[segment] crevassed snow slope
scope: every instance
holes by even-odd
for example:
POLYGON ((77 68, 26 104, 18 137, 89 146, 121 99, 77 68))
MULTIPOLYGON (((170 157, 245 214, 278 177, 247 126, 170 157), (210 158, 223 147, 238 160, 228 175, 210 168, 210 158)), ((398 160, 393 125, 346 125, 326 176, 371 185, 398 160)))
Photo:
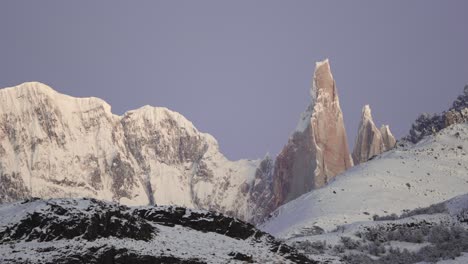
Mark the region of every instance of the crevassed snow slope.
POLYGON ((323 188, 312 191, 282 206, 276 210, 268 221, 262 224, 260 228, 274 235, 282 237, 291 237, 305 227, 318 226, 329 231, 338 225, 371 219, 374 214, 383 215, 394 213, 401 213, 402 210, 428 206, 468 192, 468 123, 451 126, 434 135, 424 139, 416 145, 400 147, 385 153, 366 163, 356 166, 339 176, 331 183, 323 188))

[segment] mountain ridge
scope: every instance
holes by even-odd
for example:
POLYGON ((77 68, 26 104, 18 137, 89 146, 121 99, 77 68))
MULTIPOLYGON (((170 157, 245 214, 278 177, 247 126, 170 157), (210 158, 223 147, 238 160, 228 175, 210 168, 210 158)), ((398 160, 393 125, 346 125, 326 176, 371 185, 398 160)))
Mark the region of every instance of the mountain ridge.
POLYGON ((279 237, 288 238, 307 229, 318 227, 327 231, 331 231, 338 226, 349 223, 372 220, 372 215, 399 214, 406 209, 414 209, 418 207, 423 207, 446 200, 458 195, 465 194, 468 189, 468 166, 468 156, 466 152, 468 148, 468 123, 461 123, 452 125, 431 136, 426 137, 416 144, 400 145, 393 149, 380 155, 369 161, 358 165, 338 176, 326 186, 307 193, 275 210, 267 221, 260 225, 260 229, 279 237))
MULTIPOLYGON (((230 161, 221 154, 216 140, 209 134, 199 132, 191 122, 181 115, 166 108, 146 106, 128 111, 120 116, 113 114, 110 105, 97 97, 76 98, 58 93, 48 86, 37 82, 29 82, 21 85, 0 90, 0 99, 4 102, 0 108, 1 119, 0 142, 0 166, 3 178, 8 178, 16 188, 3 187, 12 191, 21 190, 17 196, 25 195, 47 197, 51 195, 72 196, 89 196, 119 201, 125 204, 147 204, 153 202, 164 204, 174 203, 191 207, 201 206, 224 211, 239 210, 231 213, 247 218, 245 196, 241 194, 241 184, 252 180, 257 161, 248 160, 230 161), (163 186, 168 186, 175 177, 179 187, 169 191, 163 186), (238 196, 244 196, 242 206, 235 205, 240 200, 238 196), (214 191, 231 189, 229 198, 226 193, 214 191), (232 175, 229 182, 222 179, 228 175, 232 175), (211 180, 218 175, 218 181, 211 180)), ((8 195, 3 194, 4 199, 8 199, 8 195)))
POLYGON ((310 190, 324 185, 335 176, 352 166, 337 90, 328 59, 316 63, 311 91, 311 103, 302 115, 298 126, 280 154, 273 159, 268 157, 262 160, 246 160, 229 161, 220 151, 218 143, 212 135, 198 131, 194 124, 180 114, 165 107, 143 106, 120 115, 112 113, 110 105, 96 97, 77 98, 62 94, 39 82, 30 82, 0 90, 0 177, 5 184, 0 189, 0 202, 11 201, 26 197, 36 196, 44 198, 59 197, 93 197, 110 201, 117 201, 127 205, 164 204, 214 210, 258 224, 278 206, 310 190), (293 149, 300 145, 310 146, 303 151, 309 154, 304 157, 293 149), (301 123, 305 124, 304 131, 300 129, 301 123), (303 186, 302 181, 309 183, 303 186))

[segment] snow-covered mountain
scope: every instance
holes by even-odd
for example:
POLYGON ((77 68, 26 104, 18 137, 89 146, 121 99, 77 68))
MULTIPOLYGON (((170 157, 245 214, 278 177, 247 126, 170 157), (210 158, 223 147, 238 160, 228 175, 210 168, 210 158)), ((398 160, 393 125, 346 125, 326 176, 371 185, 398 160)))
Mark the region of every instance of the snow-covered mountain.
POLYGON ((118 116, 111 113, 111 106, 97 98, 76 98, 60 94, 44 84, 33 82, 0 90, 0 202, 6 202, 28 197, 91 197, 133 205, 162 204, 215 210, 244 219, 250 219, 249 186, 253 180, 259 161, 246 160, 230 161, 219 151, 217 142, 211 135, 199 132, 192 123, 179 114, 165 108, 145 106, 118 116))
POLYGON ((335 178, 335 180, 324 187, 310 192, 278 208, 270 219, 262 225, 261 229, 281 237, 292 237, 307 229, 318 228, 329 231, 343 224, 369 220, 374 215, 400 214, 404 210, 427 206, 468 192, 468 123, 453 124, 432 136, 428 136, 416 144, 403 144, 392 150, 382 154, 367 162, 356 166, 335 178))
POLYGON ((115 264, 134 263, 179 263, 190 264, 213 263, 315 263, 293 248, 276 240, 270 235, 258 230, 252 225, 215 213, 187 209, 180 207, 128 207, 92 199, 54 199, 50 200, 32 200, 0 205, 0 263, 7 264, 29 263, 33 264, 48 263, 70 264, 75 263, 115 264))
POLYGON ((32 82, 0 90, 0 203, 28 197, 54 198, 63 197, 92 197, 129 205, 145 205, 149 204, 174 205, 218 211, 257 224, 279 206, 313 189, 324 185, 335 176, 352 166, 337 90, 331 71, 329 61, 325 60, 316 64, 311 92, 311 104, 303 114, 297 128, 280 154, 275 158, 267 157, 263 160, 249 160, 229 161, 219 150, 218 143, 211 135, 198 131, 192 123, 178 113, 165 108, 145 106, 139 109, 127 112, 121 116, 112 114, 110 105, 97 98, 76 98, 61 94, 44 84, 32 82))

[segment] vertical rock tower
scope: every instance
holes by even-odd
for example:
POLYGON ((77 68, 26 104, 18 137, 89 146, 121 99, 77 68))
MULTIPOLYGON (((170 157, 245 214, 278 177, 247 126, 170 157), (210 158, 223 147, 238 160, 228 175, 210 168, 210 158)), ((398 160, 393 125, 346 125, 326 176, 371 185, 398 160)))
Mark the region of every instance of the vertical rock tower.
POLYGON ((392 134, 388 125, 383 125, 379 130, 374 123, 371 112, 371 109, 369 105, 365 105, 362 110, 362 114, 357 137, 352 156, 353 158, 354 164, 362 163, 367 161, 374 156, 382 153, 393 148, 396 144, 396 140, 392 134))
POLYGON ((382 125, 380 129, 381 134, 385 149, 385 151, 387 151, 395 147, 396 143, 396 140, 392 133, 391 133, 389 125, 382 125))
POLYGON ((286 145, 276 159, 273 181, 274 207, 281 205, 315 188, 321 187, 334 177, 354 165, 350 155, 344 123, 335 81, 331 72, 329 61, 327 59, 316 64, 311 93, 312 100, 306 111, 302 114, 301 119, 296 129, 286 145))

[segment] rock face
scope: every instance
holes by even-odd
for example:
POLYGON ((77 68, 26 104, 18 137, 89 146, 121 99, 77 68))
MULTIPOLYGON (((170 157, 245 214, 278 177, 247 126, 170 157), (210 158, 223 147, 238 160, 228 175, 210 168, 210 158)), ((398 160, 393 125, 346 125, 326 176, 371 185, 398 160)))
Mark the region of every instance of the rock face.
MULTIPOLYGON (((355 227, 352 223, 364 221, 372 221, 374 214, 381 215, 399 214, 406 209, 422 208, 462 194, 467 194, 468 186, 468 123, 462 123, 443 129, 434 136, 426 137, 424 141, 417 144, 406 144, 393 149, 377 159, 370 160, 363 166, 356 166, 337 177, 326 186, 308 193, 276 209, 265 223, 259 225, 260 229, 282 238, 288 238, 307 233, 307 238, 320 232, 319 227, 327 231, 333 230, 338 226, 344 225, 355 227)), ((467 200, 464 207, 468 207, 467 200)))
POLYGON ((217 142, 211 135, 199 132, 189 121, 179 114, 164 108, 146 106, 119 116, 112 114, 108 104, 98 98, 75 98, 61 94, 40 83, 26 83, 19 86, 0 90, 0 202, 6 202, 32 196, 45 198, 56 197, 92 197, 132 205, 163 204, 215 210, 249 220, 249 186, 254 177, 259 161, 240 160, 235 162, 227 160, 219 151, 217 142))
POLYGON ((424 113, 419 116, 412 125, 408 136, 405 137, 404 140, 409 142, 416 143, 426 136, 434 134, 443 129, 449 126, 459 123, 463 123, 468 122, 468 84, 464 88, 463 93, 457 97, 450 108, 446 111, 441 114, 432 114, 424 113))
POLYGON ((358 132, 352 156, 353 158, 354 164, 362 163, 367 161, 374 156, 378 155, 393 148, 396 143, 396 141, 390 130, 388 125, 383 125, 379 130, 374 123, 373 120, 370 107, 369 105, 365 105, 362 110, 361 119, 358 132))
POLYGON ((272 183, 273 192, 272 207, 275 208, 313 189, 324 186, 329 180, 353 166, 348 147, 347 138, 335 82, 331 72, 329 61, 325 60, 316 64, 311 92, 312 102, 303 114, 296 130, 290 138, 288 142, 276 159, 272 183))
POLYGON ((10 264, 29 263, 94 263, 98 264, 139 263, 229 263, 239 260, 251 263, 316 263, 289 246, 276 240, 270 235, 257 229, 252 225, 218 213, 194 210, 178 207, 149 206, 145 207, 129 207, 93 199, 76 199, 29 200, 0 206, 0 263, 10 264))
POLYGON ((315 188, 322 187, 331 179, 353 165, 349 150, 337 91, 328 60, 316 64, 311 94, 312 102, 302 116, 297 128, 280 154, 274 159, 229 161, 219 150, 218 143, 211 135, 199 132, 192 123, 179 114, 166 108, 145 106, 119 116, 112 114, 110 105, 97 98, 75 98, 58 93, 44 84, 33 82, 0 90, 0 203, 31 197, 51 198, 70 197, 90 197, 132 205, 175 205, 216 211, 258 224, 271 212, 279 206, 315 188))
POLYGON ((380 133, 381 133, 384 146, 386 151, 387 151, 395 147, 396 143, 396 140, 390 130, 389 125, 382 125, 380 129, 380 133))

